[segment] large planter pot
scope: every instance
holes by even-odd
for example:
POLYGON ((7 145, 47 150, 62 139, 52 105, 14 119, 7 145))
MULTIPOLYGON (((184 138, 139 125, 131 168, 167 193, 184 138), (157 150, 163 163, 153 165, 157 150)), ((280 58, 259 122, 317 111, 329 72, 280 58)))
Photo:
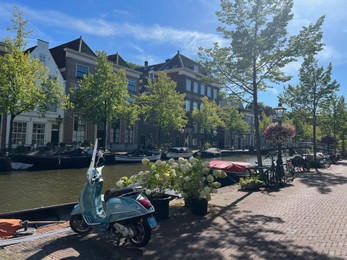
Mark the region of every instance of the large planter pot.
POLYGON ((208 201, 205 199, 197 199, 191 198, 193 199, 190 199, 191 206, 191 210, 192 214, 202 216, 206 215, 208 211, 208 201))
POLYGON ((154 215, 157 220, 167 219, 169 216, 169 203, 171 199, 170 195, 166 197, 158 198, 150 198, 150 202, 151 202, 155 209, 154 215))

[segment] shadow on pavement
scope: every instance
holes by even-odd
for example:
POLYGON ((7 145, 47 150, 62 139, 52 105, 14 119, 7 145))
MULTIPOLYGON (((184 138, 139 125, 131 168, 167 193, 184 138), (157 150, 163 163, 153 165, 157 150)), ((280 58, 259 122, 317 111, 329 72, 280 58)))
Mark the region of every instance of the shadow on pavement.
POLYGON ((337 171, 333 173, 330 171, 326 169, 322 169, 318 172, 308 172, 302 175, 300 179, 300 181, 309 187, 316 187, 321 194, 327 194, 331 192, 334 186, 346 184, 347 182, 347 177, 342 175, 342 173, 337 171))

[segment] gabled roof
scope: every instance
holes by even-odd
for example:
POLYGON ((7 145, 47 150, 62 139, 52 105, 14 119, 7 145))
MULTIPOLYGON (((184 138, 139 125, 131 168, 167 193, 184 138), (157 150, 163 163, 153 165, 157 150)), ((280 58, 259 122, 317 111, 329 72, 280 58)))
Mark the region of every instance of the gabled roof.
POLYGON ((192 60, 183 55, 178 51, 176 55, 170 59, 168 59, 163 63, 151 65, 147 66, 147 70, 145 66, 138 70, 145 73, 152 70, 155 71, 163 71, 171 69, 180 68, 187 68, 194 71, 194 67, 199 68, 198 72, 204 74, 205 74, 203 69, 202 66, 200 66, 198 62, 192 60))
POLYGON ((119 66, 130 68, 129 66, 125 61, 118 53, 118 52, 115 54, 109 55, 108 58, 109 61, 119 66))
POLYGON ((67 48, 89 55, 96 57, 96 55, 87 44, 83 41, 82 37, 81 37, 74 40, 55 47, 50 49, 52 55, 55 60, 55 61, 59 68, 64 68, 65 66, 65 50, 63 49, 67 48))
POLYGON ((26 51, 25 49, 25 53, 29 53, 27 52, 31 53, 32 53, 32 52, 37 46, 38 45, 34 46, 30 48, 29 47, 26 51))

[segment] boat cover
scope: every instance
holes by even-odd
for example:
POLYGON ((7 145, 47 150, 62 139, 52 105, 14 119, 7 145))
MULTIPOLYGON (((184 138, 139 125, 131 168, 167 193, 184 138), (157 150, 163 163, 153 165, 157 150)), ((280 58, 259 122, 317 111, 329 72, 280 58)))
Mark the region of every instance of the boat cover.
POLYGON ((227 161, 217 160, 213 160, 211 161, 210 162, 210 167, 211 169, 215 169, 222 170, 226 172, 235 172, 242 173, 245 171, 246 167, 252 166, 252 164, 247 162, 241 162, 227 161))
POLYGON ((13 237, 18 229, 22 226, 20 224, 21 220, 22 219, 0 219, 0 239, 9 238, 13 237))

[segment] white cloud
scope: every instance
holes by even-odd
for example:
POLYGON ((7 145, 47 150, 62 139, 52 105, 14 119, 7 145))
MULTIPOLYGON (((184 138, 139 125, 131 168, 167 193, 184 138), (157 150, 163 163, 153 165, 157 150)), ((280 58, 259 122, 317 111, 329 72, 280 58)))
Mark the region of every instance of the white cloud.
MULTIPOLYGON (((53 26, 59 28, 63 28, 66 30, 75 31, 81 34, 87 34, 102 37, 125 35, 138 40, 149 41, 155 43, 182 46, 180 48, 189 53, 196 53, 199 46, 212 46, 212 42, 221 42, 222 38, 215 34, 192 31, 170 27, 166 27, 158 25, 148 25, 125 23, 119 23, 111 22, 103 18, 93 18, 83 19, 72 17, 57 11, 47 10, 38 11, 25 7, 19 7, 25 14, 26 18, 32 22, 39 22, 49 26, 53 26)), ((7 11, 5 8, 0 8, 1 12, 7 11)), ((7 8, 13 8, 8 6, 7 6, 7 8)))

